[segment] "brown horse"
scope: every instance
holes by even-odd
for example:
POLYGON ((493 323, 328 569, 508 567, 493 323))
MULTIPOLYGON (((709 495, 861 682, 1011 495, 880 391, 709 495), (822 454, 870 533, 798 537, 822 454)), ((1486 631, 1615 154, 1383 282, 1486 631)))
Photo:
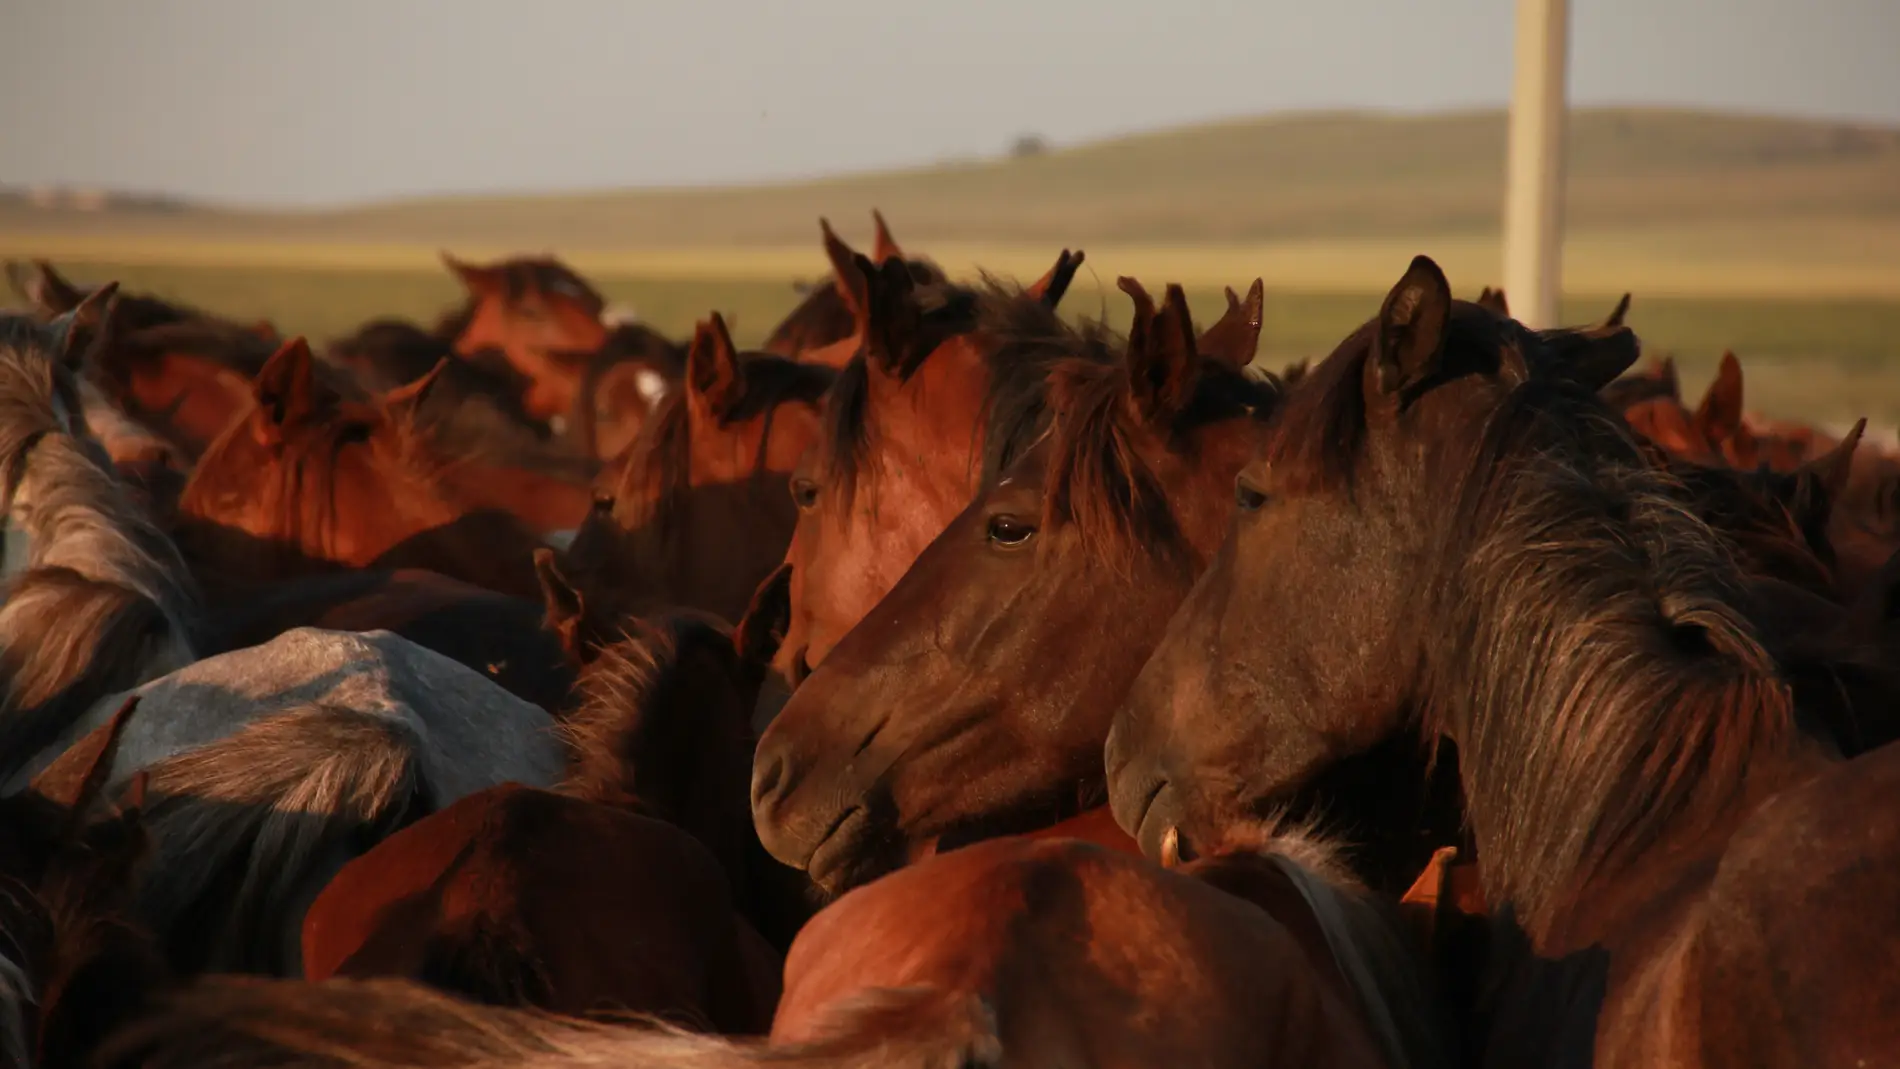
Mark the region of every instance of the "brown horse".
POLYGON ((528 384, 523 403, 529 414, 539 419, 565 418, 574 406, 584 365, 560 354, 593 353, 607 341, 609 331, 600 318, 606 302, 596 290, 572 270, 553 258, 518 258, 485 265, 467 264, 445 253, 442 260, 467 289, 468 301, 463 311, 444 322, 456 352, 467 358, 487 350, 499 351, 528 384))
POLYGON ((313 980, 334 976, 408 976, 497 1005, 533 1005, 574 1015, 608 1007, 667 1016, 724 1032, 764 1032, 777 999, 779 959, 735 912, 746 890, 745 869, 752 832, 743 794, 752 746, 747 720, 763 666, 744 664, 724 626, 686 615, 633 623, 633 634, 601 652, 583 675, 580 704, 563 724, 573 755, 561 794, 507 785, 472 795, 390 837, 343 869, 313 904, 304 924, 305 975, 313 980))
POLYGON ((585 365, 570 423, 571 444, 583 456, 605 461, 618 456, 636 440, 640 427, 650 418, 667 395, 676 390, 685 370, 686 349, 650 328, 634 323, 616 326, 598 352, 584 355, 585 365))
POLYGON ((1025 396, 1028 383, 1040 382, 1053 363, 1079 352, 1109 358, 1092 331, 1069 328, 1054 312, 1083 257, 1065 251, 1049 274, 1027 290, 993 284, 974 290, 945 283, 919 288, 903 269, 858 260, 867 314, 864 349, 844 369, 827 405, 825 434, 801 462, 790 487, 800 514, 785 560, 791 567, 791 616, 781 671, 792 683, 802 678, 896 583, 922 550, 974 496, 988 464, 992 475, 1006 458, 986 455, 986 443, 1011 440, 1011 424, 1040 416, 1040 408, 995 402, 1025 396))
POLYGON ((1448 1066, 1449 1051, 1433 993, 1406 933, 1391 914, 1341 877, 1320 846, 1286 838, 1174 872, 1084 844, 1002 839, 930 861, 855 891, 828 908, 799 939, 787 968, 788 987, 768 1043, 731 1043, 644 1025, 593 1024, 464 1005, 402 985, 263 985, 211 980, 170 1000, 162 1012, 119 1037, 111 1065, 219 1067, 229 1065, 469 1066, 810 1066, 814 1069, 1075 1066, 1096 1069, 1180 1065, 1241 1069, 1268 1064, 1327 1069, 1448 1066))
POLYGON ((140 812, 144 787, 136 780, 114 805, 101 805, 118 740, 139 702, 130 697, 107 724, 87 735, 35 778, 26 790, 0 800, 0 979, 0 1060, 11 1066, 81 1066, 111 1030, 136 1014, 149 996, 168 984, 169 975, 153 939, 134 920, 134 893, 148 847, 140 812))
POLYGON ((1077 354, 1026 388, 1045 393, 1051 416, 1045 430, 1026 420, 1020 430, 1036 442, 989 442, 1022 454, 940 533, 880 603, 801 685, 762 738, 754 766, 753 809, 760 836, 774 855, 834 889, 859 882, 924 845, 1044 825, 1097 803, 1101 787, 1100 748, 1112 707, 1222 533, 1234 475, 1278 394, 1275 383, 1254 379, 1229 360, 1199 355, 1184 295, 1172 286, 1161 310, 1129 279, 1137 315, 1121 362, 1077 354))
POLYGON ((1260 456, 1240 474, 1233 531, 1118 712, 1107 755, 1116 815, 1145 843, 1215 841, 1226 827, 1282 800, 1346 757, 1393 737, 1453 742, 1487 901, 1496 910, 1477 1015, 1485 1065, 1872 1065, 1900 1047, 1900 999, 1890 942, 1866 935, 1900 926, 1900 824, 1880 818, 1900 795, 1900 753, 1887 746, 1846 763, 1797 721, 1789 688, 1747 617, 1748 589, 1723 540, 1700 521, 1596 394, 1637 356, 1628 330, 1535 333, 1476 305, 1454 302, 1438 266, 1420 256, 1379 310, 1292 394, 1260 456))
POLYGON ((740 353, 716 314, 699 325, 688 355, 684 387, 661 404, 623 460, 611 499, 600 503, 582 524, 564 558, 564 568, 576 585, 612 614, 631 614, 656 605, 691 606, 736 621, 761 582, 780 564, 797 515, 787 489, 790 471, 820 432, 821 403, 835 376, 831 369, 761 353, 740 353))
POLYGON ((329 388, 316 372, 308 345, 296 337, 270 358, 252 385, 252 408, 217 439, 200 460, 180 500, 180 542, 201 566, 228 583, 259 582, 333 567, 424 567, 507 594, 538 600, 540 592, 531 562, 539 539, 512 514, 480 505, 457 493, 454 465, 434 453, 417 429, 411 412, 434 380, 424 379, 375 402, 354 401, 329 388))

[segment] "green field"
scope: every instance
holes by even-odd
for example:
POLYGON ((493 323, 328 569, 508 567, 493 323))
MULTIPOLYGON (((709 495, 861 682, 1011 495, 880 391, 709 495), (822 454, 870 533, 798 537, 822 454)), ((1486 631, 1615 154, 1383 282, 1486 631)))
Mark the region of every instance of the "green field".
MULTIPOLYGON (((827 214, 850 241, 869 242, 869 208, 882 208, 907 246, 966 276, 981 268, 1019 277, 1039 275, 1062 247, 1086 248, 1089 261, 1068 302, 1072 312, 1126 314, 1115 275, 1184 283, 1203 315, 1217 308, 1219 288, 1263 276, 1270 290, 1264 347, 1272 361, 1321 353, 1376 307, 1376 298, 1417 251, 1437 257, 1461 292, 1498 282, 1504 116, 1495 112, 1412 117, 1341 114, 1283 116, 1194 127, 1063 149, 1029 159, 979 161, 773 186, 418 200, 320 211, 266 213, 208 208, 45 209, 0 194, 0 256, 50 256, 84 278, 109 278, 324 339, 379 314, 429 319, 456 297, 436 250, 476 257, 554 250, 659 327, 678 336, 712 307, 728 313, 742 339, 758 339, 797 299, 790 282, 823 273, 815 220, 827 214)), ((1835 422, 1863 413, 1888 426, 1900 421, 1900 129, 1651 109, 1578 111, 1570 131, 1565 270, 1567 320, 1593 320, 1626 288, 1637 294, 1632 320, 1651 350, 1678 353, 1693 389, 1725 347, 1740 353, 1749 372, 1751 408, 1835 422)))

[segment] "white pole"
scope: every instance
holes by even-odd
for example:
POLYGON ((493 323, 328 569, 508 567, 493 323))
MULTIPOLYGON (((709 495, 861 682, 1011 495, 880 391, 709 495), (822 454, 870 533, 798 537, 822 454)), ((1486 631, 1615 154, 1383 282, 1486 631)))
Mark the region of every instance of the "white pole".
POLYGON ((1516 0, 1514 89, 1510 108, 1507 182, 1504 227, 1504 286, 1513 315, 1530 327, 1556 327, 1561 286, 1562 216, 1566 111, 1568 0, 1516 0))

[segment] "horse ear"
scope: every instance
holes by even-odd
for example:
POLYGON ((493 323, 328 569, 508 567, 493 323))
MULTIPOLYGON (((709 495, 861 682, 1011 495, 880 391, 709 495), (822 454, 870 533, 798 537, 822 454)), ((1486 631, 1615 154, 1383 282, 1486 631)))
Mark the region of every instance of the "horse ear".
POLYGON ((1631 294, 1626 292, 1600 326, 1604 328, 1613 328, 1623 326, 1631 303, 1631 294))
POLYGON ((769 670, 789 630, 791 618, 791 585, 793 565, 787 561, 773 571, 754 592, 733 636, 735 648, 742 663, 763 673, 769 670))
POLYGON ((1407 271, 1388 294, 1378 316, 1373 344, 1373 356, 1380 390, 1391 395, 1409 383, 1415 383, 1435 369, 1443 349, 1452 298, 1448 282, 1438 264, 1422 254, 1414 258, 1407 271))
POLYGON ((472 296, 481 296, 493 289, 493 272, 488 268, 460 260, 445 250, 438 253, 444 265, 457 277, 472 296))
POLYGON ((1670 397, 1680 400, 1680 385, 1678 372, 1672 356, 1664 356, 1659 359, 1656 366, 1656 376, 1666 384, 1670 397))
POLYGON ((557 637, 571 664, 578 668, 587 662, 586 651, 583 646, 582 629, 586 611, 585 597, 568 580, 558 566, 554 549, 541 546, 533 552, 533 562, 544 600, 544 626, 557 637))
POLYGON ((437 383, 441 380, 450 364, 451 357, 443 357, 424 375, 408 383, 396 387, 386 392, 383 398, 385 407, 411 415, 418 410, 437 383))
POLYGON ((1476 302, 1480 306, 1504 316, 1510 316, 1508 302, 1503 288, 1494 289, 1490 287, 1484 287, 1476 302))
POLYGON ((1545 332, 1539 336, 1554 350, 1560 374, 1594 392, 1600 391, 1633 366, 1640 354, 1640 340, 1626 326, 1545 332))
POLYGON ((1815 487, 1824 492, 1830 502, 1839 501, 1846 488, 1851 474, 1853 457, 1864 434, 1868 421, 1863 416, 1832 450, 1804 463, 1796 470, 1797 478, 1811 480, 1815 487))
POLYGON ((889 374, 898 374, 920 327, 920 314, 913 298, 914 282, 907 267, 902 260, 885 261, 880 267, 859 254, 855 259, 855 266, 866 282, 862 343, 867 363, 889 374))
POLYGON ((856 262, 863 258, 836 235, 826 218, 820 218, 824 249, 833 269, 834 283, 841 297, 856 319, 861 328, 863 324, 867 301, 866 294, 867 280, 856 262))
POLYGON ((1741 429, 1743 406, 1743 379, 1740 364, 1732 351, 1726 351, 1723 356, 1715 379, 1709 387, 1694 416, 1695 427, 1710 443, 1717 443, 1734 438, 1741 429))
POLYGON ((1129 335, 1127 352, 1130 398, 1139 414, 1153 426, 1167 426, 1187 406, 1192 397, 1198 370, 1199 353, 1184 292, 1178 284, 1169 284, 1161 309, 1157 312, 1147 292, 1132 278, 1121 278, 1117 283, 1136 304, 1136 319, 1129 335))
POLYGON ((69 312, 78 307, 85 297, 83 291, 61 275, 49 261, 37 260, 33 262, 34 277, 28 279, 24 286, 26 296, 43 311, 56 314, 69 312))
POLYGON ((892 236, 884 218, 879 210, 873 209, 875 232, 873 260, 880 265, 893 260, 901 261, 905 259, 905 253, 892 236))
POLYGON ((1237 369, 1249 365, 1256 354, 1263 322, 1264 284, 1262 279, 1255 278, 1244 302, 1230 288, 1226 290, 1228 307, 1222 318, 1202 334, 1198 342, 1199 353, 1219 360, 1237 369))
POLYGON ((83 737, 33 778, 29 786, 31 792, 57 804, 69 814, 69 825, 76 825, 106 789, 122 736, 139 703, 139 696, 135 694, 127 697, 109 721, 83 737))
POLYGON ((1084 253, 1080 250, 1071 251, 1064 249, 1048 272, 1025 290, 1025 294, 1052 309, 1058 307, 1084 260, 1084 253))
POLYGON ((252 385, 259 415, 265 420, 268 431, 275 433, 307 423, 314 417, 319 407, 313 357, 305 337, 297 336, 285 342, 265 363, 252 385))
POLYGON ((84 297, 71 310, 56 317, 49 326, 55 339, 60 362, 72 370, 78 371, 91 355, 100 351, 106 346, 113 312, 116 308, 117 282, 108 282, 84 297))
POLYGON ((722 316, 715 311, 709 319, 698 324, 688 353, 686 382, 689 399, 699 410, 720 422, 726 419, 742 393, 741 372, 737 353, 722 316))

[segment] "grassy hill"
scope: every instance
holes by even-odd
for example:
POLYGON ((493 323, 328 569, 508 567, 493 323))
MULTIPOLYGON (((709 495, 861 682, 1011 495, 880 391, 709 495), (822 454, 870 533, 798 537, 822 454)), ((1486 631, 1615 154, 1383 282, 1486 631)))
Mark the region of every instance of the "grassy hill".
MULTIPOLYGON (((675 335, 711 307, 738 314, 741 335, 754 340, 796 299, 787 281, 824 272, 815 219, 828 215, 850 240, 869 242, 869 208, 882 207, 903 242, 961 273, 981 267, 1020 277, 1039 275, 1061 247, 1084 247, 1090 256, 1070 302, 1077 311, 1122 313, 1115 275, 1187 283, 1199 308, 1217 307, 1219 288, 1263 276, 1271 289, 1265 349, 1289 356, 1321 352, 1367 313, 1414 252, 1434 254, 1462 292, 1498 281, 1506 118, 1497 111, 1439 115, 1301 114, 1208 124, 1064 148, 1031 158, 981 161, 767 186, 418 199, 311 212, 231 211, 159 200, 86 211, 0 194, 0 256, 42 255, 73 264, 81 277, 110 278, 324 337, 381 313, 429 317, 454 295, 435 250, 480 256, 553 249, 675 335)), ((1900 420, 1900 129, 1662 109, 1590 109, 1571 117, 1565 263, 1566 315, 1592 319, 1625 289, 1638 296, 1633 321, 1650 344, 1680 353, 1699 377, 1728 346, 1745 356, 1753 394, 1789 413, 1900 420)))
MULTIPOLYGON (((1078 146, 1038 156, 778 185, 533 196, 434 198, 307 213, 168 211, 123 215, 1 209, 10 228, 117 226, 224 237, 273 236, 342 240, 609 249, 640 247, 807 245, 818 214, 855 219, 870 205, 880 205, 910 240, 996 243, 1200 244, 1413 234, 1484 235, 1497 230, 1503 183, 1506 120, 1500 111, 1417 117, 1352 114, 1303 114, 1210 124, 1078 146)), ((1900 130, 1675 110, 1582 110, 1573 116, 1569 141, 1568 220, 1575 231, 1708 223, 1784 225, 1800 221, 1900 220, 1900 130)))

